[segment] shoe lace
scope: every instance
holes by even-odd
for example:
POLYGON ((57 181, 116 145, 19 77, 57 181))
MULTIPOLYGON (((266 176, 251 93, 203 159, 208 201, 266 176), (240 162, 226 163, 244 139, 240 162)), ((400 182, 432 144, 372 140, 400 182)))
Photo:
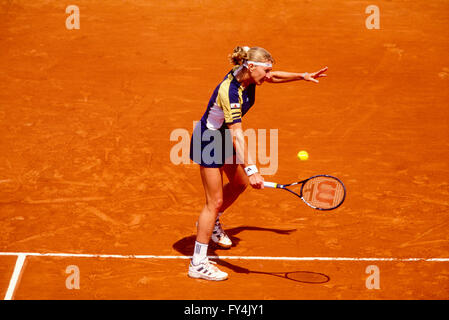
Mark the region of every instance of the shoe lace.
POLYGON ((220 222, 218 219, 215 224, 216 231, 217 230, 219 231, 219 235, 222 236, 224 235, 225 237, 226 234, 223 228, 223 226, 220 222))
POLYGON ((211 269, 212 271, 217 272, 220 270, 215 266, 217 263, 213 261, 208 260, 204 262, 205 266, 211 269))

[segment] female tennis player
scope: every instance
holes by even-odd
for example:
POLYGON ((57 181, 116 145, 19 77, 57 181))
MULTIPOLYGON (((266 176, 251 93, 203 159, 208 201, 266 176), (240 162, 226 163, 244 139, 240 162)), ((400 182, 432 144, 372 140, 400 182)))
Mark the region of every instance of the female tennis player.
POLYGON ((318 78, 326 76, 327 67, 313 73, 296 73, 280 71, 271 71, 274 60, 268 51, 260 47, 243 47, 237 46, 229 57, 231 62, 234 66, 214 91, 203 116, 196 126, 192 135, 190 151, 190 158, 200 165, 200 174, 205 192, 206 202, 199 216, 197 224, 197 234, 193 256, 190 262, 188 275, 193 278, 199 278, 218 281, 227 279, 228 274, 218 269, 207 257, 208 244, 210 239, 219 246, 225 248, 230 248, 232 243, 220 224, 220 216, 233 203, 246 188, 248 184, 257 189, 263 188, 264 179, 260 174, 256 166, 256 159, 252 159, 244 139, 242 123, 242 118, 254 104, 256 86, 261 85, 265 82, 274 83, 280 83, 298 80, 304 80, 318 83, 318 78), (223 171, 226 175, 229 182, 223 186, 223 171))

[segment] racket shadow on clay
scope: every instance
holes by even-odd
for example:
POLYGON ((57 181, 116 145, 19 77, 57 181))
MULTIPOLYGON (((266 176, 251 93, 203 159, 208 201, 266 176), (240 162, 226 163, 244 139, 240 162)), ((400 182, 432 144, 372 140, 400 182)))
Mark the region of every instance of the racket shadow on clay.
POLYGON ((257 274, 273 276, 292 281, 301 283, 310 284, 322 284, 326 283, 330 281, 330 277, 322 273, 309 271, 304 271, 270 272, 266 272, 251 270, 236 265, 220 259, 213 259, 219 265, 230 269, 237 273, 253 274, 257 274))

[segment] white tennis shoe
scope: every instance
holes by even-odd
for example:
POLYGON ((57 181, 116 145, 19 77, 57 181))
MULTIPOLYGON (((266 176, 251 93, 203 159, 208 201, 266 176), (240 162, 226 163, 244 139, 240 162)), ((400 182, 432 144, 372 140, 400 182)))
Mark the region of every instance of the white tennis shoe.
POLYGON ((218 219, 217 220, 215 224, 214 229, 211 236, 211 240, 219 246, 226 249, 231 247, 232 245, 232 241, 224 231, 218 219))
MULTIPOLYGON (((213 233, 212 231, 211 239, 214 243, 223 248, 227 249, 231 247, 232 246, 232 242, 228 235, 225 233, 219 220, 217 219, 215 223, 213 233)), ((196 223, 196 227, 198 227, 198 220, 196 223)))
POLYGON ((190 262, 188 274, 189 277, 197 279, 202 279, 214 281, 222 281, 228 279, 228 274, 218 269, 215 262, 209 261, 206 257, 206 259, 202 261, 199 265, 195 266, 191 260, 190 262))

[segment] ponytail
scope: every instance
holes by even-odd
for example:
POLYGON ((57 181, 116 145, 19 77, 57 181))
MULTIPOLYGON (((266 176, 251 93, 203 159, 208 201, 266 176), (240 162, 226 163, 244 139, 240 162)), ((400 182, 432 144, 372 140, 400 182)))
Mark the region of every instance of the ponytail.
POLYGON ((238 46, 234 48, 233 53, 229 55, 229 59, 231 63, 232 64, 237 66, 238 65, 242 65, 244 61, 249 59, 249 55, 248 53, 250 49, 249 47, 242 47, 238 46))

